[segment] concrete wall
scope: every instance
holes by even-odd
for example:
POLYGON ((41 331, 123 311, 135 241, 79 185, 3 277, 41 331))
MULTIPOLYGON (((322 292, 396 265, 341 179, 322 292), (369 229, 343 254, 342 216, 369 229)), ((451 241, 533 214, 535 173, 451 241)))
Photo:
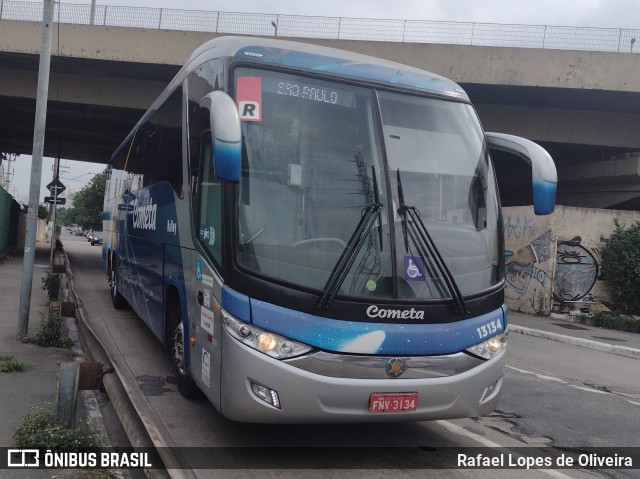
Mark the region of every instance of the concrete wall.
MULTIPOLYGON (((526 48, 514 48, 418 43, 292 38, 292 40, 318 44, 385 58, 440 74, 458 82, 494 85, 509 85, 635 92, 640 91, 640 55, 631 53, 588 52, 582 51, 526 48)), ((161 64, 182 65, 194 49, 206 41, 221 35, 210 33, 84 25, 56 24, 53 30, 55 40, 54 55, 92 59, 161 64)), ((42 25, 38 22, 0 20, 0 51, 33 54, 39 53, 42 25)))
POLYGON ((615 227, 613 221, 616 217, 622 225, 630 226, 640 219, 640 212, 592 209, 557 206, 555 212, 548 216, 535 216, 531 206, 503 208, 505 238, 506 278, 506 302, 509 309, 533 314, 566 313, 584 307, 599 309, 610 304, 610 297, 600 277, 601 247, 607 244, 615 227))

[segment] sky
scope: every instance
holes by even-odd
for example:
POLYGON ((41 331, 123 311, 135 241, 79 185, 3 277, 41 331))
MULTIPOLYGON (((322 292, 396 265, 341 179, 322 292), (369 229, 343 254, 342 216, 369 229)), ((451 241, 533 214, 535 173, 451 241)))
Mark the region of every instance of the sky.
MULTIPOLYGON (((62 159, 60 163, 60 180, 67 189, 66 194, 72 191, 76 193, 86 186, 96 174, 105 170, 106 165, 86 162, 66 160, 62 159)), ((32 162, 30 156, 26 155, 20 155, 15 162, 12 162, 11 168, 13 172, 11 185, 6 189, 20 204, 28 204, 30 191, 30 182, 32 162)), ((45 157, 42 164, 41 184, 39 196, 39 202, 43 203, 45 196, 52 196, 46 187, 53 179, 53 167, 54 159, 45 157)))
MULTIPOLYGON (((640 29, 640 1, 636 0, 324 0, 320 1, 298 0, 183 0, 96 0, 96 5, 117 5, 194 10, 337 17, 452 21, 486 23, 596 27, 611 28, 640 29)), ((104 165, 68 161, 63 164, 69 167, 61 171, 61 180, 65 185, 78 191, 97 173, 104 169, 104 165)), ((9 191, 20 201, 29 195, 30 157, 23 155, 14 163, 15 175, 9 191)), ((48 193, 45 187, 51 180, 51 166, 54 161, 45 158, 43 162, 41 197, 48 193)), ((90 0, 74 0, 66 3, 91 4, 90 0)))

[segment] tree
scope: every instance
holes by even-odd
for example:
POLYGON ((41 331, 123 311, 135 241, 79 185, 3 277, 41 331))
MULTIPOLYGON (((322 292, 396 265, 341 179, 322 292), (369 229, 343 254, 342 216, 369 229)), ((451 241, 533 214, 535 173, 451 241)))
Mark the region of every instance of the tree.
POLYGON ((615 228, 609 243, 602 251, 602 274, 614 304, 614 307, 624 313, 640 314, 640 247, 640 220, 626 230, 617 220, 614 220, 615 228))
POLYGON ((49 217, 49 208, 43 205, 39 205, 38 208, 38 218, 42 220, 48 221, 49 217))
POLYGON ((102 230, 102 224, 104 192, 106 183, 106 170, 95 175, 88 185, 79 191, 73 199, 73 207, 66 210, 66 222, 73 223, 80 225, 84 228, 102 230))
POLYGON ((62 225, 66 226, 70 224, 69 220, 67 218, 67 209, 64 207, 59 207, 56 212, 56 222, 62 225))

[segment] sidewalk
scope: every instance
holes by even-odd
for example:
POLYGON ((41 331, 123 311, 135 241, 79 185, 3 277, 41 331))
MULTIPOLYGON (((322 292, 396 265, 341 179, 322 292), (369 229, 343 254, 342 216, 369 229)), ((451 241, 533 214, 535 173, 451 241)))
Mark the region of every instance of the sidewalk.
POLYGON ((640 334, 623 332, 595 327, 575 322, 568 316, 564 319, 549 317, 533 316, 508 310, 507 315, 510 332, 528 335, 584 347, 640 360, 640 334))
MULTIPOLYGON (((22 281, 23 250, 0 260, 0 355, 13 355, 17 360, 27 363, 31 366, 26 372, 0 373, 0 447, 9 447, 14 445, 13 435, 16 428, 34 405, 52 410, 53 406, 57 361, 72 361, 73 353, 66 349, 45 348, 32 344, 23 343, 17 340, 19 313, 20 293, 22 281)), ((42 277, 49 268, 50 254, 50 243, 37 243, 34 266, 28 329, 28 336, 34 336, 38 330, 42 319, 48 316, 49 308, 49 299, 46 291, 42 289, 42 277)))

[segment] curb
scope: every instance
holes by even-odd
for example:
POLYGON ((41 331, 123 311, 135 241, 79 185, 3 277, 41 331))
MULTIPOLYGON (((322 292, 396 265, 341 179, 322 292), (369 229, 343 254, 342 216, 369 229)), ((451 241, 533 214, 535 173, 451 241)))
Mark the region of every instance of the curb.
POLYGON ((640 360, 640 349, 633 348, 624 346, 612 345, 605 343, 592 340, 564 335, 510 324, 509 331, 515 333, 532 336, 555 341, 574 345, 612 354, 640 360))
POLYGON ((76 300, 77 330, 88 356, 103 363, 107 372, 103 376, 103 385, 130 442, 133 447, 149 447, 156 448, 166 469, 145 469, 144 473, 148 479, 188 479, 196 477, 192 470, 182 470, 182 457, 178 457, 165 443, 161 433, 156 430, 154 426, 152 431, 153 420, 148 417, 143 417, 136 405, 117 367, 111 360, 102 342, 94 330, 85 319, 87 315, 82 298, 77 293, 70 260, 65 251, 66 260, 68 265, 69 288, 76 300))

